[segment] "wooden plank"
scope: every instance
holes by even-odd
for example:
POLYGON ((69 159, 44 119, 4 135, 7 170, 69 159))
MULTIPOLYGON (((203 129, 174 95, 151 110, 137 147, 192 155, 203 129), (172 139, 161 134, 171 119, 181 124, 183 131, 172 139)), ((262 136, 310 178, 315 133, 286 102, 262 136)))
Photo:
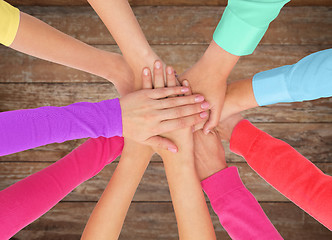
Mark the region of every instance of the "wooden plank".
MULTIPOLYGON (((287 123, 283 124, 279 123, 274 124, 272 123, 256 123, 254 125, 275 137, 287 142, 303 155, 313 162, 332 162, 332 139, 331 141, 332 133, 332 128, 331 124, 309 124, 287 123)), ((69 141, 63 143, 59 143, 51 144, 22 152, 0 157, 0 162, 54 162, 62 158, 85 141, 85 139, 69 141)), ((230 152, 227 143, 223 143, 226 151, 226 158, 228 162, 244 162, 244 159, 230 152)), ((152 162, 162 162, 160 158, 157 154, 152 157, 152 162)))
MULTIPOLYGON (((58 84, 38 83, 34 84, 26 83, 0 83, 0 111, 9 111, 13 110, 35 108, 45 106, 63 106, 82 101, 96 102, 117 97, 119 97, 113 85, 109 83, 74 83, 58 84)), ((317 122, 332 122, 332 98, 322 98, 322 99, 300 103, 282 103, 250 110, 244 115, 250 120, 254 122, 300 122, 304 123, 317 122)))
MULTIPOLYGON (((74 240, 79 239, 90 214, 92 211, 95 203, 60 203, 49 212, 14 236, 14 240, 19 240, 32 239, 36 240, 49 239, 59 239, 74 240)), ((128 240, 140 240, 159 239, 164 240, 178 239, 176 221, 171 203, 132 203, 119 239, 128 240)), ((332 232, 313 219, 292 203, 262 203, 262 207, 272 222, 281 234, 284 239, 303 240, 311 240, 313 239, 326 240, 332 239, 332 232)), ((226 232, 221 226, 218 219, 209 206, 213 223, 216 231, 217 239, 230 239, 226 232)))
MULTIPOLYGON (((35 58, 15 51, 0 45, 0 54, 3 58, 0 58, 0 82, 56 82, 60 83, 77 82, 106 82, 106 80, 96 76, 46 61, 35 58)), ((307 46, 268 46, 260 45, 252 55, 246 56, 241 58, 228 78, 229 82, 250 77, 259 72, 278 67, 295 63, 304 57, 312 53, 329 48, 331 46, 317 46, 313 45, 307 46)), ((173 66, 180 74, 197 62, 207 48, 207 45, 153 45, 152 47, 157 54, 168 64, 173 66)), ((108 51, 120 53, 118 47, 114 45, 99 45, 98 48, 108 51)))
MULTIPOLYGON (((154 7, 148 6, 146 7, 136 7, 133 9, 148 41, 152 44, 206 44, 210 42, 215 28, 220 20, 224 7, 186 7, 166 6, 154 7)), ((323 44, 328 45, 332 45, 332 11, 327 7, 285 7, 281 12, 279 16, 271 25, 261 44, 272 45, 270 44, 298 45, 323 44)), ((22 11, 35 16, 58 29, 74 37, 91 44, 115 44, 108 31, 96 14, 90 7, 75 7, 21 7, 22 11)))
MULTIPOLYGON (((148 168, 134 197, 134 201, 158 201, 162 202, 171 200, 169 193, 168 186, 163 165, 162 163, 150 163, 148 168)), ((242 179, 247 188, 251 191, 258 201, 289 201, 287 199, 268 184, 260 177, 245 163, 233 163, 229 165, 234 165, 238 167, 242 179)), ((79 186, 62 201, 97 201, 104 190, 112 175, 115 169, 117 164, 109 165, 95 177, 79 186)), ((0 163, 0 189, 4 189, 18 181, 50 165, 46 163, 0 163)), ((332 163, 320 163, 316 165, 327 174, 332 175, 332 163)))
MULTIPOLYGON (((133 6, 161 6, 159 5, 168 6, 172 5, 177 6, 226 6, 228 0, 207 0, 203 1, 199 0, 129 0, 129 3, 133 6)), ((8 0, 6 1, 16 6, 76 6, 85 6, 89 3, 85 0, 51 0, 47 1, 41 0, 8 0)), ((329 0, 293 0, 286 6, 331 6, 332 2, 329 0)))

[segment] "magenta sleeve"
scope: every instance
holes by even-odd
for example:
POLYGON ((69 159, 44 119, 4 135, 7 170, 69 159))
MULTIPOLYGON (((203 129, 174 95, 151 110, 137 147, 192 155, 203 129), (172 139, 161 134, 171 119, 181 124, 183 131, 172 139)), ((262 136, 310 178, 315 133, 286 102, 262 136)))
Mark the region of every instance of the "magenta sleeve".
POLYGON ((0 156, 5 155, 56 142, 60 143, 69 140, 91 137, 94 138, 102 136, 105 137, 122 136, 122 125, 121 108, 119 103, 119 99, 113 99, 95 103, 83 102, 77 103, 62 107, 42 107, 35 109, 28 109, 4 112, 0 113, 0 156))
POLYGON ((324 173, 311 162, 303 156, 288 144, 271 136, 255 127, 247 120, 243 120, 234 127, 230 142, 230 149, 234 152, 244 157, 249 165, 263 178, 276 189, 286 197, 328 228, 332 231, 332 177, 324 173))
POLYGON ((242 182, 238 173, 237 168, 233 166, 222 170, 209 177, 201 182, 203 189, 209 198, 212 207, 218 216, 221 224, 225 229, 231 238, 236 240, 257 239, 271 239, 275 240, 279 239, 283 239, 267 217, 259 204, 252 194, 247 189, 242 182))
POLYGON ((116 158, 121 153, 123 146, 123 137, 105 138, 101 137, 96 139, 90 139, 60 160, 46 168, 16 183, 0 192, 0 239, 8 239, 20 230, 44 214, 54 206, 77 186, 95 175, 116 158))

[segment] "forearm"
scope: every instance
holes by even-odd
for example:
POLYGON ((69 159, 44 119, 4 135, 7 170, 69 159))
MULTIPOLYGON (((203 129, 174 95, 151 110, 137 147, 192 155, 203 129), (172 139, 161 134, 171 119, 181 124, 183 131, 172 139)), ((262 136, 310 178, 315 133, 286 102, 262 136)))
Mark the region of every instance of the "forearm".
POLYGON ((162 156, 164 163, 167 178, 177 221, 179 234, 180 239, 215 239, 215 234, 209 213, 195 168, 193 159, 187 159, 192 157, 191 154, 181 154, 181 151, 176 154, 163 152, 162 156))
POLYGON ((41 21, 25 13, 21 12, 20 15, 20 21, 17 33, 13 43, 9 46, 18 51, 46 60, 84 71, 107 79, 111 79, 115 84, 123 78, 118 68, 125 70, 125 64, 121 59, 120 55, 101 50, 88 45, 61 32, 41 21))
POLYGON ((126 215, 133 197, 146 168, 153 152, 139 151, 133 144, 131 148, 127 146, 128 142, 126 139, 126 145, 124 149, 119 163, 108 185, 93 211, 83 232, 82 239, 103 239, 107 240, 112 239, 118 239, 126 215), (136 159, 138 155, 140 159, 136 159))
POLYGON ((154 61, 158 59, 157 55, 154 53, 146 39, 134 14, 127 0, 114 0, 110 1, 98 0, 89 0, 89 2, 106 26, 120 48, 125 58, 131 67, 140 74, 143 68, 147 66, 152 70, 154 61))
POLYGON ((118 99, 113 99, 95 103, 82 102, 63 107, 43 107, 35 109, 28 109, 4 112, 0 113, 0 155, 5 155, 56 142, 63 142, 69 140, 91 137, 95 138, 101 136, 107 137, 118 136, 122 136, 122 125, 121 108, 118 99))
POLYGON ((325 174, 311 162, 286 143, 280 140, 276 139, 256 128, 247 120, 243 120, 237 124, 233 131, 230 143, 230 147, 232 151, 243 156, 251 167, 270 184, 288 198, 331 230, 332 228, 332 216, 331 218, 332 206, 331 202, 332 194, 332 177, 325 174))
POLYGON ((220 117, 220 121, 224 120, 228 117, 232 115, 258 106, 257 102, 256 102, 252 87, 252 78, 247 78, 249 79, 245 79, 230 83, 227 87, 226 92, 224 104, 224 108, 223 109, 220 117))
POLYGON ((220 120, 223 120, 232 114, 256 107, 283 102, 295 102, 318 99, 319 98, 332 96, 332 83, 331 79, 332 73, 330 66, 332 65, 332 49, 328 49, 310 55, 302 59, 298 62, 292 65, 287 65, 255 74, 253 77, 235 82, 229 84, 227 88, 223 111, 220 120))
POLYGON ((229 167, 214 174, 201 182, 202 186, 210 200, 212 206, 219 218, 220 222, 231 238, 235 240, 246 239, 283 239, 267 217, 259 204, 252 194, 245 187, 241 180, 236 167, 229 167))
POLYGON ((103 167, 111 162, 121 153, 123 145, 123 139, 119 137, 109 138, 101 138, 95 139, 90 139, 76 149, 60 160, 46 168, 16 183, 0 192, 0 233, 1 237, 8 239, 21 229, 29 224, 44 214, 55 205, 76 187, 83 182, 97 174, 103 167))

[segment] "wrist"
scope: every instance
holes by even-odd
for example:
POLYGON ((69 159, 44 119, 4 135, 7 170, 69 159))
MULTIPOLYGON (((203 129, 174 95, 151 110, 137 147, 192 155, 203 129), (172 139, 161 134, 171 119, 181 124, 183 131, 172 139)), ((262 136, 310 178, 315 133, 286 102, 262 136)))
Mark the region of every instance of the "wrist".
POLYGON ((232 54, 226 51, 219 46, 212 40, 209 46, 206 50, 201 59, 203 61, 207 64, 209 68, 213 68, 217 69, 220 74, 227 77, 228 76, 240 57, 232 54))
POLYGON ((257 102, 256 102, 253 90, 252 83, 252 78, 242 80, 238 81, 232 83, 227 86, 225 102, 229 102, 234 109, 233 115, 235 113, 236 113, 253 108, 258 106, 257 102))

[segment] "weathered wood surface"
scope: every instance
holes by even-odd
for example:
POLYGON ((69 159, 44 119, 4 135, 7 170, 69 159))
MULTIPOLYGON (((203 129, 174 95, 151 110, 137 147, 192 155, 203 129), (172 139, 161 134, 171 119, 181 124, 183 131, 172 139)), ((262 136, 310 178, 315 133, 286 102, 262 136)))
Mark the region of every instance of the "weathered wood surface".
MULTIPOLYGON (((171 5, 180 6, 226 6, 228 0, 203 0, 205 1, 199 0, 128 0, 132 6, 156 6, 163 5, 167 6, 171 5)), ((6 1, 16 6, 20 6, 24 5, 31 6, 74 6, 84 6, 89 4, 86 0, 46 0, 48 1, 42 0, 8 0, 6 1)), ((331 0, 293 0, 286 5, 288 6, 332 6, 331 0)))
MULTIPOLYGON (((69 83, 70 82, 95 82, 103 83, 107 82, 106 80, 88 73, 59 65, 23 54, 0 45, 0 82, 36 82, 40 83, 45 82, 69 83)), ((230 82, 241 79, 251 77, 256 73, 285 65, 293 64, 309 54, 322 50, 330 48, 332 45, 322 45, 296 46, 269 46, 259 45, 252 55, 242 57, 231 73, 228 80, 230 82)), ((155 51, 168 65, 172 65, 180 74, 197 62, 204 52, 208 45, 203 45, 153 45, 152 47, 155 51)), ((120 53, 118 47, 114 45, 98 45, 97 47, 103 50, 120 53)))
MULTIPOLYGON (((157 202, 171 201, 163 165, 162 163, 150 163, 137 191, 134 198, 135 201, 159 201, 157 202)), ((288 199, 283 196, 261 178, 245 163, 232 163, 231 166, 234 165, 238 167, 242 179, 247 188, 251 191, 258 201, 271 201, 275 202, 282 201, 288 201, 288 199)), ((115 163, 109 165, 95 177, 82 184, 78 187, 63 200, 65 201, 98 201, 98 200, 110 179, 115 169, 117 164, 115 163)), ((50 165, 49 163, 0 163, 0 188, 1 190, 30 175, 50 165)), ((316 163, 317 167, 327 174, 332 175, 332 164, 328 163, 316 163)))
MULTIPOLYGON (((94 202, 76 204, 74 203, 64 203, 60 203, 49 212, 14 236, 13 240, 21 240, 32 239, 37 240, 54 239, 79 240, 89 216, 95 206, 94 202)), ((167 202, 163 203, 141 203, 133 202, 130 208, 123 228, 120 236, 120 240, 147 240, 151 239, 172 240, 178 239, 177 229, 175 217, 171 203, 167 202)), ((290 239, 295 240, 330 240, 332 236, 332 232, 313 219, 292 203, 261 203, 262 207, 276 228, 286 240, 290 239)), ((227 234, 221 226, 217 217, 209 206, 216 233, 218 239, 230 239, 227 234)))
MULTIPOLYGON (((0 83, 0 111, 7 111, 21 109, 35 108, 45 106, 63 106, 82 101, 96 102, 117 97, 119 97, 114 87, 111 83, 68 83, 64 84, 32 83, 0 83)), ((250 120, 254 122, 331 122, 332 114, 332 98, 323 98, 318 100, 299 103, 285 103, 268 106, 249 110, 245 116, 250 120)))
MULTIPOLYGON (((321 124, 317 123, 312 124, 286 123, 254 123, 257 127, 277 138, 281 139, 288 143, 308 159, 315 163, 332 162, 332 123, 321 124)), ((59 144, 55 143, 18 153, 0 157, 0 162, 54 162, 62 158, 85 141, 84 139, 81 140, 69 141, 59 144)), ((227 145, 225 142, 226 158, 228 162, 244 162, 243 158, 230 152, 227 145)), ((151 162, 160 162, 162 161, 158 155, 154 155, 151 162)))
MULTIPOLYGON (((225 7, 184 7, 168 6, 154 7, 148 6, 146 7, 136 7, 133 9, 149 43, 154 44, 205 44, 210 43, 214 30, 218 23, 225 7)), ((332 45, 332 12, 329 7, 285 7, 281 12, 277 19, 270 25, 269 29, 260 44, 307 45, 313 44, 326 45, 332 45)), ((93 10, 89 7, 21 7, 22 11, 35 16, 58 29, 66 33, 90 44, 113 44, 115 43, 104 25, 93 10)))

